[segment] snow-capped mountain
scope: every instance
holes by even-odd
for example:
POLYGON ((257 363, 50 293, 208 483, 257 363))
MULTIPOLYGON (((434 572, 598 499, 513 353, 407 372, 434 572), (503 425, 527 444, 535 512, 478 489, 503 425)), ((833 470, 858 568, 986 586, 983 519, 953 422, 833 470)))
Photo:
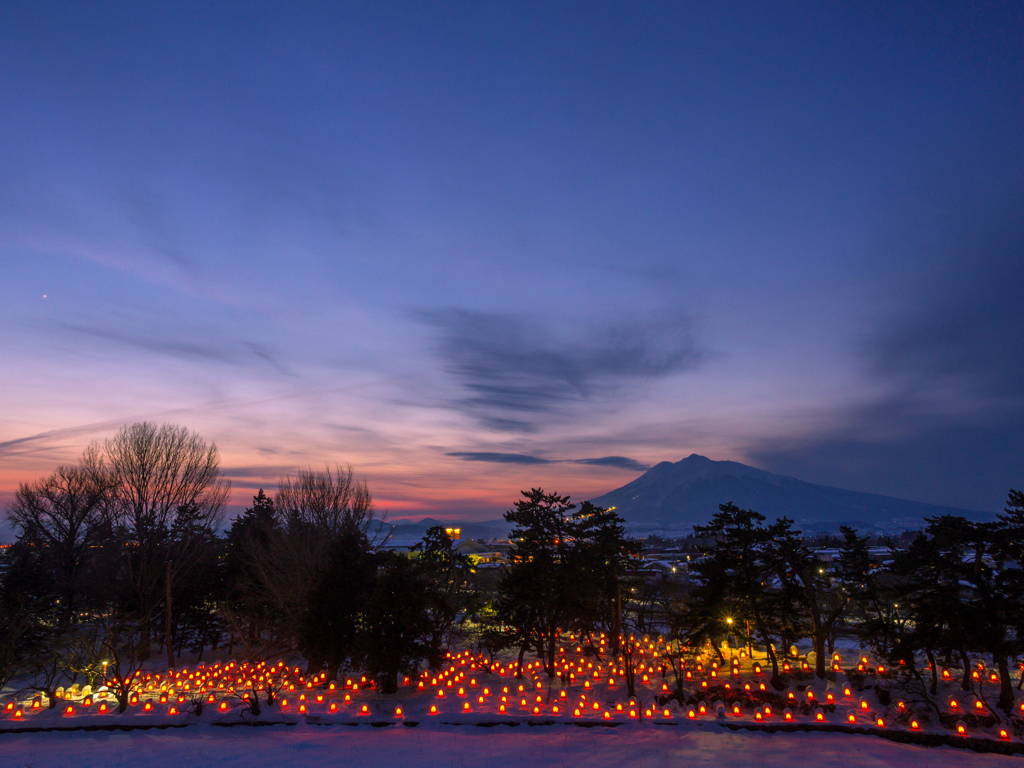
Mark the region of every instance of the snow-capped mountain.
POLYGON ((975 520, 992 519, 989 513, 939 506, 873 494, 817 485, 731 461, 716 461, 694 454, 675 463, 661 462, 633 482, 592 500, 603 507, 615 507, 632 529, 677 531, 708 521, 722 503, 731 501, 741 507, 757 510, 771 520, 784 516, 794 519, 804 530, 837 529, 840 524, 862 529, 900 530, 921 527, 923 518, 946 514, 961 515, 975 520))

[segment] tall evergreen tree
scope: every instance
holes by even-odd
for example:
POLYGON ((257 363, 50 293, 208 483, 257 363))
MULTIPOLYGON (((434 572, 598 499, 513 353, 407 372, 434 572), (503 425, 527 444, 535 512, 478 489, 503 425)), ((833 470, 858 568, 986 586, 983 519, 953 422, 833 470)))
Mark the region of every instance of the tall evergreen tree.
POLYGON ((781 584, 773 584, 779 573, 779 555, 774 546, 775 538, 784 536, 792 522, 783 519, 768 527, 764 527, 765 516, 753 510, 741 509, 731 503, 720 505, 719 511, 706 526, 694 526, 695 535, 712 540, 705 559, 694 566, 698 575, 707 582, 714 582, 714 587, 707 591, 719 598, 728 615, 721 618, 728 622, 749 621, 765 649, 772 667, 772 683, 777 687, 782 686, 774 640, 786 634, 786 622, 792 610, 789 590, 783 590, 781 584))
POLYGON ((415 676, 422 662, 427 661, 431 667, 438 667, 441 659, 441 650, 433 630, 431 608, 432 601, 431 589, 421 565, 394 553, 377 554, 378 563, 372 595, 366 606, 361 629, 362 659, 366 669, 376 679, 379 690, 386 695, 397 692, 401 674, 415 676))
POLYGON ((329 680, 336 678, 339 671, 359 655, 365 617, 370 608, 376 586, 377 556, 370 551, 365 537, 356 531, 350 531, 337 539, 328 556, 327 564, 309 593, 298 635, 299 647, 307 659, 309 670, 326 668, 329 680))
POLYGON ((528 643, 532 643, 543 660, 548 676, 554 678, 558 631, 573 619, 574 603, 579 594, 576 588, 576 575, 568 566, 568 557, 572 548, 575 526, 568 515, 575 507, 568 497, 535 488, 523 495, 503 517, 516 527, 509 533, 514 545, 509 554, 509 566, 499 583, 496 607, 498 619, 516 630, 522 639, 520 660, 528 643))

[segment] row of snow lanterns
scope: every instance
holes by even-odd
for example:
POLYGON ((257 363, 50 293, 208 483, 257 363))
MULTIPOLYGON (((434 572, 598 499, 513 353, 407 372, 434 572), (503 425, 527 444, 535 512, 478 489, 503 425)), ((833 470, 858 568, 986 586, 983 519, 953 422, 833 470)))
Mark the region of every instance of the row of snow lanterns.
MULTIPOLYGON (((985 680, 993 684, 998 684, 1000 681, 999 674, 993 671, 986 673, 984 666, 979 663, 979 669, 972 670, 971 677, 973 681, 978 682, 985 680)), ((942 680, 945 682, 952 682, 952 672, 948 669, 943 669, 941 673, 942 680)))
MULTIPOLYGON (((174 681, 180 684, 187 691, 191 685, 191 681, 195 680, 198 687, 203 682, 197 678, 199 673, 187 675, 188 682, 185 682, 184 677, 187 673, 187 670, 183 670, 174 674, 174 681)), ((476 667, 476 658, 471 656, 468 651, 465 654, 461 653, 454 657, 454 661, 460 666, 470 665, 474 670, 476 667)), ((245 683, 245 677, 249 677, 254 676, 249 674, 241 674, 246 671, 248 665, 244 664, 238 670, 238 677, 233 682, 238 685, 245 683)), ((582 672, 581 663, 574 664, 570 662, 565 662, 561 665, 562 671, 573 669, 578 672, 582 672)), ((324 682, 325 676, 321 674, 312 678, 305 682, 307 688, 311 688, 314 684, 324 682)), ((232 662, 223 671, 221 687, 224 687, 223 681, 230 673, 232 668, 237 666, 237 662, 232 662)), ((364 676, 358 684, 351 679, 346 682, 346 688, 350 687, 354 690, 358 690, 360 683, 365 683, 366 678, 364 676)), ((272 666, 268 669, 273 673, 290 673, 283 666, 283 661, 281 661, 276 669, 272 666)), ((564 703, 564 690, 562 693, 562 701, 556 702, 553 708, 553 713, 558 714, 560 710, 560 706, 564 703)), ((646 647, 656 658, 658 654, 656 647, 652 642, 646 647)), ((456 670, 454 662, 451 668, 442 673, 443 677, 453 674, 456 670)), ((297 666, 293 672, 298 678, 300 684, 304 681, 300 674, 300 670, 297 666)), ((739 674, 738 663, 735 659, 732 666, 733 674, 739 674)), ((609 671, 611 675, 617 672, 621 675, 625 671, 621 669, 616 670, 613 664, 609 671)), ((305 710, 304 695, 300 696, 300 713, 305 710)), ((717 673, 718 663, 712 663, 712 675, 717 677, 717 673)), ((517 670, 517 665, 513 662, 509 667, 507 671, 511 673, 517 670)), ((368 707, 364 704, 359 714, 368 714, 368 707)), ((764 717, 764 713, 760 710, 755 715, 756 720, 764 717)), ((579 716, 581 713, 581 707, 577 706, 574 710, 574 715, 579 716)), ((762 671, 759 664, 754 664, 754 672, 759 673, 762 671)), ((505 674, 506 670, 499 664, 498 674, 505 674)), ((833 660, 834 666, 838 664, 839 660, 838 654, 836 654, 833 660)), ((599 677, 601 670, 601 665, 599 665, 595 673, 595 677, 599 677)), ((448 680, 446 684, 450 687, 454 687, 454 680, 448 680)), ((465 712, 469 710, 469 702, 465 702, 463 707, 465 712)), ((534 668, 534 664, 530 664, 525 668, 528 672, 534 668)), ((538 714, 540 710, 539 706, 533 706, 534 713, 538 714)), ((287 700, 282 700, 282 708, 287 708, 287 700)), ((227 702, 222 702, 220 710, 224 711, 227 702)), ((745 688, 748 692, 751 688, 750 683, 746 683, 745 688)), ((648 666, 648 673, 654 672, 654 667, 648 666)), ((424 681, 420 680, 418 687, 424 688, 424 681)), ((484 700, 482 696, 478 698, 478 703, 483 703, 484 700)), ((474 686, 477 684, 474 678, 469 683, 474 686)), ((647 673, 644 673, 644 682, 648 682, 647 673)), ((594 701, 593 706, 597 710, 600 706, 594 701)), ((576 651, 578 653, 582 652, 582 648, 577 646, 576 651)), ((593 671, 593 664, 589 663, 588 669, 593 671)), ((658 671, 663 672, 665 667, 659 666, 658 671)), ((291 690, 295 690, 295 683, 289 686, 291 690)), ((460 675, 460 680, 466 676, 463 671, 460 675)), ((336 705, 332 703, 332 711, 336 711, 336 705)), ((667 717, 670 713, 667 709, 663 711, 667 717)), ((605 718, 611 717, 609 712, 605 712, 605 718)), ((330 685, 330 689, 334 690, 335 686, 333 682, 330 685)), ((580 705, 585 706, 585 695, 580 705)), ((481 659, 482 663, 489 664, 486 659, 481 659)), ((702 665, 698 663, 697 668, 702 671, 702 665)), ((432 713, 436 713, 436 704, 432 709, 432 713)), ((883 672, 885 667, 880 667, 878 672, 883 672)), ((829 701, 833 700, 830 692, 828 695, 829 701)), ((764 691, 764 685, 762 682, 759 687, 764 691)), ((183 701, 184 697, 179 696, 179 703, 183 701)), ((864 664, 868 659, 862 658, 861 662, 864 664)), ((256 667, 261 668, 266 665, 262 663, 256 667)), ((207 677, 214 676, 208 670, 207 677)), ((703 680, 703 687, 707 687, 707 682, 703 680)), ((845 695, 851 695, 848 687, 845 695)), ((166 702, 166 690, 162 699, 166 702)), ((866 708, 867 703, 862 701, 862 706, 866 708)), ((648 715, 652 714, 656 710, 649 710, 648 715)), ((460 694, 465 694, 464 688, 460 690, 460 694)), ((560 651, 563 655, 565 651, 563 646, 560 651)), ((318 697, 318 701, 322 702, 322 695, 318 697)), ((350 700, 350 696, 346 695, 346 702, 350 700)), ((585 686, 589 688, 589 681, 586 681, 585 686)), ((408 685, 410 680, 406 677, 405 681, 408 685)), ((252 685, 253 681, 250 679, 247 684, 252 685)), ((620 703, 618 711, 622 711, 622 706, 620 703)), ((137 705, 137 697, 132 703, 137 705)), ((156 675, 156 679, 160 680, 160 675, 156 675)), ((523 692, 523 686, 520 686, 520 692, 523 692)), ((631 711, 631 715, 635 716, 635 711, 631 711)), ((443 696, 443 689, 438 693, 443 696)), ((211 693, 210 699, 212 704, 213 697, 211 693)), ((642 656, 644 652, 642 648, 640 652, 642 656)), ((539 669, 540 665, 538 661, 536 665, 539 669)), ((691 677, 689 669, 687 677, 691 677)), ((605 640, 602 637, 602 646, 605 640)), ((484 690, 489 694, 489 689, 484 690)), ((507 707, 502 706, 502 711, 507 707)), ((806 661, 803 666, 807 667, 806 661)), ((663 684, 662 689, 667 687, 663 684)), ((235 688, 231 687, 232 693, 235 688)), ((613 679, 609 681, 613 684, 613 679)), ((538 687, 541 687, 538 681, 538 687)))

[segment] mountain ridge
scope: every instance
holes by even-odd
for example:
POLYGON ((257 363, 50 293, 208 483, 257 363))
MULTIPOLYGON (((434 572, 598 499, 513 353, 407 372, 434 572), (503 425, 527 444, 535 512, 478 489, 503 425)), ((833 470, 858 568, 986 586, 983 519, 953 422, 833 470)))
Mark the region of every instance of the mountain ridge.
POLYGON ((753 509, 771 519, 786 516, 806 530, 837 530, 840 525, 891 531, 921 526, 924 518, 946 514, 959 515, 975 520, 993 519, 992 513, 943 506, 815 484, 731 461, 715 461, 696 453, 676 462, 662 461, 630 483, 593 499, 593 503, 606 507, 614 506, 632 530, 662 530, 675 532, 707 522, 722 503, 732 502, 741 507, 753 509))

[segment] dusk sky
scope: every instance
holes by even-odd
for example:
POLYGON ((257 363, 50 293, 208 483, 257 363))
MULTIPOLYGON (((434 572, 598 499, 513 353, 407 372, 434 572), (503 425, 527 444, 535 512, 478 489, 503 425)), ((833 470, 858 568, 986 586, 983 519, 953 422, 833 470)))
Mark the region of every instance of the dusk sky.
POLYGON ((531 485, 587 498, 621 486, 652 464, 699 453, 839 487, 973 509, 1000 510, 1009 487, 1024 488, 1024 7, 1019 3, 654 3, 282 4, 6 3, 0 15, 0 499, 133 420, 176 421, 218 443, 237 506, 296 468, 350 462, 389 516, 495 518, 531 485))

